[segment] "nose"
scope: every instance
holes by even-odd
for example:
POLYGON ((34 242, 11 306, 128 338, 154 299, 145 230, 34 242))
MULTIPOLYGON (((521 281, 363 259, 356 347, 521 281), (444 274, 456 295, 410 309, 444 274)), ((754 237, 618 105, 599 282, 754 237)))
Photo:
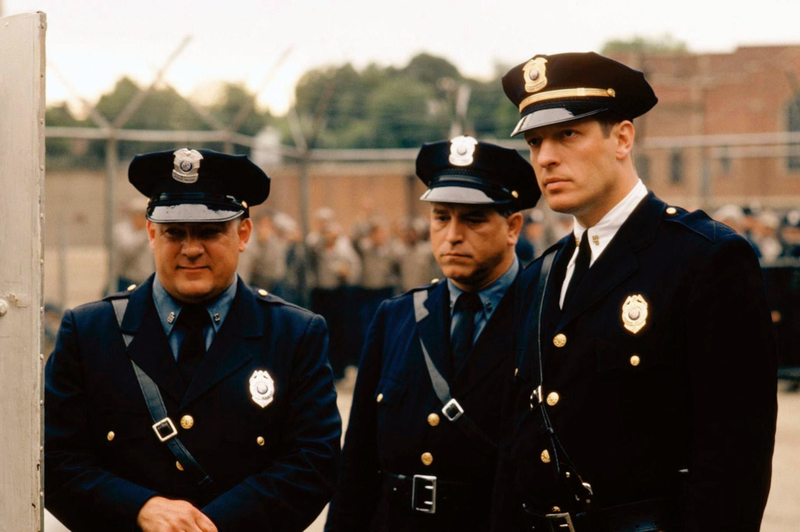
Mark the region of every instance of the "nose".
POLYGON ((556 166, 559 162, 557 150, 555 143, 547 139, 542 139, 535 152, 532 152, 532 158, 535 158, 535 164, 543 168, 546 168, 556 166))
POLYGON ((195 259, 202 255, 204 250, 201 240, 196 236, 190 233, 185 238, 182 245, 181 251, 188 259, 195 259))
POLYGON ((462 224, 457 217, 453 217, 450 222, 447 229, 446 237, 446 241, 452 244, 458 243, 463 240, 463 229, 462 224))

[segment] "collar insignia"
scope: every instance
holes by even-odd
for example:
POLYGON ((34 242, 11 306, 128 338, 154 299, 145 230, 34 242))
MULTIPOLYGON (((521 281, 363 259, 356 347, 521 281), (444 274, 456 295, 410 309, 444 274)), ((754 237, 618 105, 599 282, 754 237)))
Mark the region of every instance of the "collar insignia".
POLYGON ((474 161, 475 146, 477 145, 477 140, 469 136, 461 136, 451 139, 449 160, 450 164, 457 166, 470 166, 474 161))
POLYGON ((174 152, 174 167, 172 175, 175 180, 185 184, 195 183, 198 179, 198 174, 200 166, 200 161, 204 158, 198 151, 182 148, 174 152))

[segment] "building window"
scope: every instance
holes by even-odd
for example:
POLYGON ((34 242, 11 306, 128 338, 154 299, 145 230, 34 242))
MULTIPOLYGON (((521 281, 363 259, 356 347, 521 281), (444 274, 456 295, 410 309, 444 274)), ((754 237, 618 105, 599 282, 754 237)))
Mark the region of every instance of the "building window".
MULTIPOLYGON (((789 104, 787 114, 787 123, 789 132, 800 132, 800 98, 798 98, 789 104)), ((800 170, 800 147, 796 144, 790 144, 788 147, 788 158, 787 160, 788 168, 795 171, 800 170)))
POLYGON ((673 184, 681 184, 683 177, 683 157, 681 151, 672 151, 670 158, 670 182, 673 184))
POLYGON ((650 176, 650 160, 648 155, 642 154, 638 154, 635 158, 635 165, 638 175, 645 185, 649 182, 650 176))

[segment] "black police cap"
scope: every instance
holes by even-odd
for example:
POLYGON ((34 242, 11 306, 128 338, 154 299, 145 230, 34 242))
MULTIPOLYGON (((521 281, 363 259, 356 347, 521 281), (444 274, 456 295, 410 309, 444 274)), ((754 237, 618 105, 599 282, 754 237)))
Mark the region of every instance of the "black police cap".
POLYGON ((263 203, 270 193, 270 178, 245 155, 231 155, 208 150, 196 150, 189 148, 137 155, 130 164, 128 174, 129 180, 137 190, 150 199, 147 210, 147 219, 159 223, 207 222, 224 222, 242 215, 249 216, 249 207, 263 203))
POLYGON ((532 59, 513 68, 503 76, 502 83, 506 95, 518 108, 522 118, 510 136, 535 128, 583 118, 609 111, 624 119, 631 120, 649 111, 658 101, 653 90, 642 73, 623 64, 595 53, 567 53, 551 55, 536 55, 532 59))
POLYGON ((527 209, 534 206, 541 196, 532 167, 516 150, 478 141, 468 136, 460 136, 451 140, 423 144, 416 161, 416 174, 429 188, 420 199, 431 202, 506 206, 515 210, 527 209))

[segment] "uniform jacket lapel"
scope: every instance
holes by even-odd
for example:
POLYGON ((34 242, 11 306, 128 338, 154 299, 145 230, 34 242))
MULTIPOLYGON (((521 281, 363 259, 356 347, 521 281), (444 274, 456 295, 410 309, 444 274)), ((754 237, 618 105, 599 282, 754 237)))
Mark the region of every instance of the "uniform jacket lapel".
POLYGON ((230 311, 206 355, 181 402, 181 408, 184 408, 211 388, 257 356, 262 345, 264 315, 253 295, 245 284, 239 279, 236 295, 230 311))
MULTIPOLYGON (((665 204, 659 200, 651 192, 636 208, 622 225, 607 247, 587 272, 581 286, 564 312, 557 328, 561 329, 629 277, 639 268, 635 252, 654 239, 665 204)), ((560 289, 560 284, 553 287, 557 293, 560 289)))
POLYGON ((148 280, 131 294, 121 327, 123 333, 132 335, 133 339, 127 350, 128 356, 158 385, 160 389, 171 397, 178 404, 186 391, 186 386, 181 377, 174 357, 156 311, 152 296, 153 275, 148 280))
POLYGON ((449 346, 450 317, 449 294, 447 283, 443 281, 427 293, 428 297, 424 304, 428 314, 417 323, 419 337, 423 342, 432 360, 443 377, 449 382, 452 378, 452 367, 449 346))

